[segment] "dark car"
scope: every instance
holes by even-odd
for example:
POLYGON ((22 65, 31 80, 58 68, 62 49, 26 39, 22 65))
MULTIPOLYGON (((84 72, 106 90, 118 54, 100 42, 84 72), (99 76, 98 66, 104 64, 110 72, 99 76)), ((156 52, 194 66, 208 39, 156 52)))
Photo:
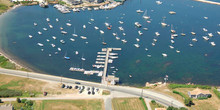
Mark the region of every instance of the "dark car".
POLYGON ((96 92, 92 91, 92 95, 96 94, 94 93, 96 92))
POLYGON ((75 84, 80 84, 80 82, 75 82, 75 84))
POLYGON ((69 89, 72 89, 72 86, 69 86, 69 89))
POLYGON ((64 88, 65 86, 65 84, 62 84, 61 88, 64 88))
POLYGON ((78 89, 80 87, 76 86, 75 85, 75 89, 78 89))
POLYGON ((88 92, 89 96, 91 93, 89 90, 88 92))

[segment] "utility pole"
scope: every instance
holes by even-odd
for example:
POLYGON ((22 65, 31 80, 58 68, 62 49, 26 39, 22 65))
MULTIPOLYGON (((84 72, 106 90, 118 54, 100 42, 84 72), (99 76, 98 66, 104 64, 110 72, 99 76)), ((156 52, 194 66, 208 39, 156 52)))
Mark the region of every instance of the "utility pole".
POLYGON ((141 99, 143 96, 143 90, 142 88, 141 95, 141 99))

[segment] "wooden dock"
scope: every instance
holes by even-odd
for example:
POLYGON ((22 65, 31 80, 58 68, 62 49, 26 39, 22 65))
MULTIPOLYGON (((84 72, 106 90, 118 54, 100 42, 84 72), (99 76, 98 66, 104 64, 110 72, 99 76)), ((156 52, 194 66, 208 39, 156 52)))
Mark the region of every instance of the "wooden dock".
POLYGON ((194 0, 197 1, 210 4, 220 5, 220 3, 218 2, 211 1, 207 0, 194 0))
MULTIPOLYGON (((107 73, 108 63, 112 63, 113 61, 114 60, 109 60, 110 56, 110 52, 114 50, 118 50, 117 51, 121 50, 121 48, 102 48, 102 51, 105 52, 106 52, 105 59, 105 63, 104 67, 103 74, 101 82, 103 84, 107 84, 108 82, 107 73)), ((118 54, 113 53, 116 55, 118 54)))

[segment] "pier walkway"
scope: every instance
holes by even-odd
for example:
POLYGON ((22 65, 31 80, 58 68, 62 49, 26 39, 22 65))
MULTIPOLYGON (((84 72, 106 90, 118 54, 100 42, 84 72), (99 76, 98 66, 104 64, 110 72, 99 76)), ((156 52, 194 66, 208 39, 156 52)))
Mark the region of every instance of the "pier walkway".
POLYGON ((112 48, 107 48, 106 56, 105 60, 105 64, 103 74, 101 83, 103 84, 107 84, 106 80, 107 72, 108 65, 109 53, 111 49, 112 48))

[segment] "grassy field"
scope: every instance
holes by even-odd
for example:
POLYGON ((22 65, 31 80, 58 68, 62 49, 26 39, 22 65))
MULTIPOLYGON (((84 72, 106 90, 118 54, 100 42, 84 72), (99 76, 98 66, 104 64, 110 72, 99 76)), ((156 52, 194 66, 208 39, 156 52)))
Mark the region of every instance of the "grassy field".
MULTIPOLYGON (((196 104, 190 107, 187 108, 190 110, 218 110, 220 107, 220 101, 217 97, 212 90, 213 89, 208 90, 212 93, 212 97, 208 99, 203 100, 193 99, 193 103, 194 103, 196 104)), ((191 91, 195 89, 196 88, 186 88, 186 85, 185 88, 179 88, 171 89, 168 84, 168 86, 159 86, 153 89, 153 90, 161 93, 166 94, 178 100, 183 103, 184 103, 184 101, 183 97, 177 94, 172 93, 174 89, 175 90, 178 91, 182 93, 186 96, 189 96, 187 95, 188 91, 191 91)))
POLYGON ((57 83, 50 82, 46 82, 32 79, 19 77, 7 75, 0 74, 0 88, 5 89, 18 90, 23 92, 23 97, 28 97, 31 95, 29 94, 43 95, 41 94, 45 91, 49 93, 47 94, 55 94, 53 95, 60 94, 72 94, 77 92, 77 90, 63 89, 61 88, 61 84, 57 83))
POLYGON ((13 2, 12 4, 9 0, 0 0, 0 14, 4 12, 10 8, 12 5, 13 7, 13 2))
POLYGON ((144 106, 140 99, 138 98, 114 98, 113 100, 112 98, 113 110, 145 110, 144 106))
POLYGON ((0 103, 0 105, 11 104, 14 106, 14 110, 20 110, 20 108, 24 106, 24 103, 18 103, 15 101, 11 101, 13 102, 8 102, 0 103))
POLYGON ((157 103, 154 103, 154 104, 150 102, 151 109, 154 110, 156 109, 154 108, 163 108, 165 107, 157 103))
POLYGON ((104 110, 104 107, 103 100, 45 100, 43 101, 35 101, 34 108, 36 110, 104 110))

